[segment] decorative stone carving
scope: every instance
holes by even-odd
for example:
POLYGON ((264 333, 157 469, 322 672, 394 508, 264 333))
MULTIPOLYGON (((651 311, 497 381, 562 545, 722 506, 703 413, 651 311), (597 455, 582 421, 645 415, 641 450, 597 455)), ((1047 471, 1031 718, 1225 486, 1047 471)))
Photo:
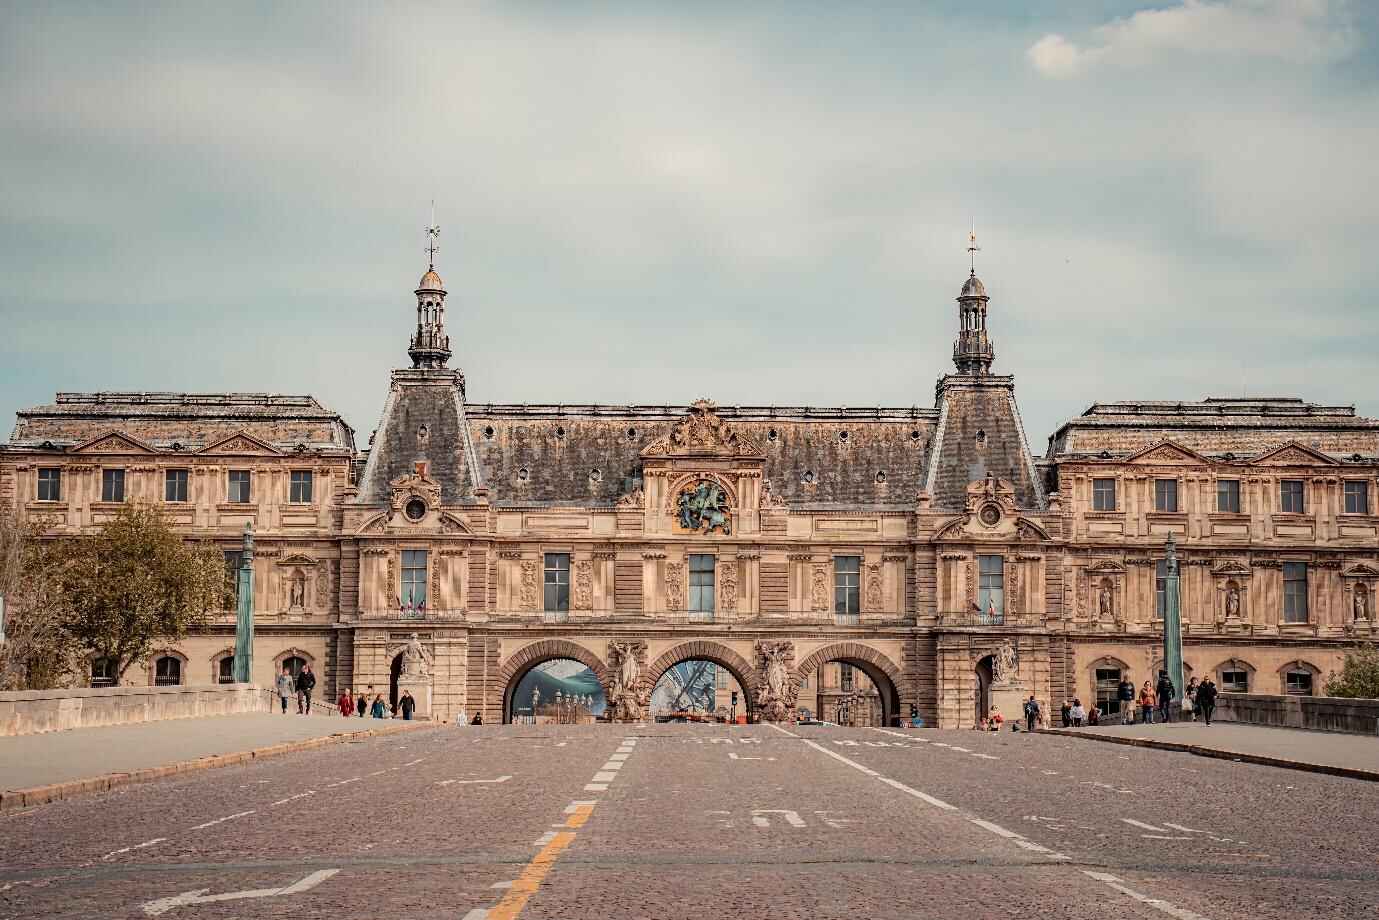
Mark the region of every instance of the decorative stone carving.
POLYGON ((1012 616, 1020 615, 1020 582, 1021 566, 1016 564, 1006 566, 1009 573, 1007 587, 1005 593, 1006 613, 1012 616))
POLYGON ((1226 586, 1225 601, 1225 614, 1228 619, 1235 619, 1240 617, 1241 613, 1241 594, 1239 585, 1234 581, 1229 581, 1226 586))
POLYGON ((718 572, 718 579, 720 587, 720 608, 725 612, 735 612, 737 608, 738 594, 738 564, 736 560, 730 560, 720 564, 718 572))
POLYGON ((759 718, 772 722, 787 721, 795 704, 798 689, 790 675, 794 658, 794 647, 791 641, 758 641, 755 646, 758 668, 761 674, 757 703, 759 718))
POLYGON ((641 451, 641 457, 672 456, 748 457, 759 458, 763 452, 749 439, 739 435, 716 414, 716 403, 706 399, 699 399, 691 406, 689 414, 677 424, 668 435, 658 438, 641 451))
POLYGON ((316 595, 315 599, 317 607, 327 607, 329 602, 330 591, 329 593, 330 574, 326 565, 322 565, 318 569, 316 577, 316 595))
POLYGON ((767 478, 763 480, 762 489, 760 495, 760 508, 763 510, 783 510, 788 508, 788 502, 781 496, 773 492, 771 480, 767 478))
POLYGON ((665 569, 666 603, 667 609, 671 611, 680 611, 683 607, 686 594, 685 569, 684 563, 676 562, 667 562, 665 569))
POLYGON ((417 470, 391 481, 390 507, 394 513, 401 512, 408 503, 414 499, 419 499, 427 511, 439 507, 441 496, 441 485, 429 477, 423 464, 417 470))
POLYGON ((995 651, 992 657, 992 670, 993 684, 1007 684, 1013 682, 1017 675, 1018 661, 1018 653, 1011 641, 1007 639, 1002 641, 995 651))
POLYGON ((1365 621, 1369 619, 1369 592, 1364 584, 1354 585, 1352 607, 1354 621, 1365 621))
POLYGON ((533 611, 538 608, 539 580, 540 575, 536 560, 522 560, 520 568, 519 605, 522 610, 533 611))
POLYGON ((811 610, 817 612, 825 612, 831 609, 828 579, 828 566, 817 564, 812 567, 811 574, 811 590, 810 594, 811 610))
POLYGON ((429 607, 433 609, 441 609, 441 593, 440 564, 433 562, 430 566, 431 572, 429 595, 429 607))
POLYGON ((575 578, 573 594, 573 605, 575 609, 584 610, 590 610, 593 606, 593 563, 589 560, 580 560, 575 565, 575 578))
POLYGON ((387 595, 390 601, 400 608, 401 604, 398 594, 399 588, 399 584, 396 566, 397 562, 396 557, 393 553, 388 553, 387 558, 387 582, 386 589, 387 595))
POLYGON ((676 523, 682 531, 710 534, 717 530, 726 536, 731 534, 731 514, 725 490, 720 484, 710 479, 703 479, 681 490, 676 498, 676 523))
POLYGON ((645 505, 645 497, 643 489, 639 488, 635 488, 630 492, 620 496, 616 501, 615 506, 620 509, 637 510, 643 509, 645 505))
POLYGON ((429 678, 431 673, 431 663, 429 655, 423 647, 416 632, 412 632, 404 651, 401 666, 401 674, 413 678, 429 678))
POLYGON ((874 563, 867 565, 867 578, 864 599, 865 609, 874 612, 881 611, 884 606, 884 598, 883 583, 879 564, 874 563))
POLYGON ((614 721, 629 722, 641 721, 644 717, 644 702, 640 678, 645 666, 646 646, 645 641, 609 641, 607 657, 612 673, 609 701, 614 721))
POLYGON ((1108 622, 1114 619, 1115 608, 1114 599, 1114 587, 1110 578, 1103 578, 1098 589, 1098 619, 1108 622))
POLYGON ((303 571, 299 568, 294 570, 289 581, 289 610, 300 610, 304 607, 306 580, 303 571))

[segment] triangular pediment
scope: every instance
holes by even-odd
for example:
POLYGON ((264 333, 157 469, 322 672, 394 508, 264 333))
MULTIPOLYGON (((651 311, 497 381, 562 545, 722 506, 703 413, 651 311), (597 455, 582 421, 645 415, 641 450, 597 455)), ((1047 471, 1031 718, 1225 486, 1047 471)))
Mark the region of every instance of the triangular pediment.
POLYGON ((686 417, 677 423, 668 434, 656 439, 639 453, 644 458, 712 457, 719 458, 762 458, 764 454, 760 448, 748 438, 737 433, 732 426, 717 415, 716 406, 712 401, 701 399, 694 403, 686 417))
POLYGON ((157 452, 155 448, 132 436, 120 431, 110 431, 71 448, 70 453, 87 454, 153 454, 157 452))
POLYGON ((281 451, 269 444, 245 432, 241 431, 230 435, 209 444, 197 453, 203 454, 218 455, 280 455, 281 451))
POLYGON ((1164 440, 1130 456, 1126 462, 1147 465, 1206 465, 1209 461, 1197 452, 1169 440, 1164 440))
POLYGON ((1339 461, 1311 448, 1297 442, 1291 442, 1255 458, 1254 463, 1261 465, 1286 466, 1332 466, 1339 465, 1339 461))
POLYGON ((1353 578, 1364 578, 1366 579, 1379 577, 1379 570, 1368 564, 1363 563, 1359 563, 1344 572, 1344 577, 1353 578))

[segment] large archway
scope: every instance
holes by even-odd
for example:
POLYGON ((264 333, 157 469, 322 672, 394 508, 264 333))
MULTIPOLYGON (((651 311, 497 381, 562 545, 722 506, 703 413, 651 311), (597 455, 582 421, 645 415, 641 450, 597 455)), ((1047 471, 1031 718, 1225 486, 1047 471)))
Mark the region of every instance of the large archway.
POLYGON ((729 648, 716 642, 697 640, 676 645, 663 653, 649 665, 641 680, 642 695, 649 700, 656 687, 671 668, 686 662, 707 662, 727 671, 742 691, 743 699, 737 713, 745 715, 750 722, 756 714, 758 692, 756 671, 748 661, 729 648))
POLYGON ((900 701, 899 688, 902 682, 901 670, 884 654, 868 646, 854 642, 844 642, 830 645, 815 651, 797 664, 794 675, 795 686, 802 686, 818 672, 823 665, 833 662, 848 665, 861 671, 875 688, 879 697, 882 725, 898 725, 900 718, 900 701))
MULTIPOLYGON (((503 688, 503 723, 512 723, 514 713, 523 711, 523 701, 516 698, 517 691, 523 680, 534 668, 547 662, 567 660, 583 665, 593 675, 606 698, 610 678, 605 663, 596 655, 585 647, 569 641, 552 639, 540 641, 524 647, 515 652, 499 670, 498 681, 503 688)), ((525 708, 528 714, 531 710, 531 705, 528 701, 525 708)))

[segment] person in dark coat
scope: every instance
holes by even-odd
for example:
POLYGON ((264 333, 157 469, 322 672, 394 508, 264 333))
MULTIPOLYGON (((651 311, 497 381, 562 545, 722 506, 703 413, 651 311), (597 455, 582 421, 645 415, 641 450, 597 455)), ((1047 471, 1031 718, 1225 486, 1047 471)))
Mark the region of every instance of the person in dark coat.
POLYGON ((1123 676, 1117 687, 1117 699, 1119 700, 1123 724, 1130 724, 1134 723, 1134 713, 1135 689, 1134 685, 1127 676, 1123 676))
POLYGON ((296 679, 296 686, 299 714, 310 714, 312 693, 316 684, 316 678, 309 664, 304 664, 296 679))
POLYGON ((1173 703, 1176 690, 1166 671, 1161 671, 1156 688, 1157 702, 1161 721, 1166 723, 1172 721, 1172 715, 1173 703))
POLYGON ((1206 725, 1210 725, 1218 693, 1215 683, 1209 676, 1197 688, 1195 704, 1196 711, 1201 713, 1206 725))
POLYGON ((399 700, 398 705, 404 720, 411 720, 416 706, 415 700, 411 695, 409 691, 404 690, 399 700))

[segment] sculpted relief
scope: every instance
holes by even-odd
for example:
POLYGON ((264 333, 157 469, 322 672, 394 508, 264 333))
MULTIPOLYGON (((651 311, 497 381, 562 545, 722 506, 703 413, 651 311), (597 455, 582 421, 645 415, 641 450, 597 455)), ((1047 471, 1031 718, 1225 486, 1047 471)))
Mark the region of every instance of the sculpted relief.
POLYGON ((676 500, 677 523, 682 530, 698 533, 709 534, 716 530, 726 536, 731 534, 731 519, 726 494, 719 484, 711 480, 703 480, 682 490, 676 500))

